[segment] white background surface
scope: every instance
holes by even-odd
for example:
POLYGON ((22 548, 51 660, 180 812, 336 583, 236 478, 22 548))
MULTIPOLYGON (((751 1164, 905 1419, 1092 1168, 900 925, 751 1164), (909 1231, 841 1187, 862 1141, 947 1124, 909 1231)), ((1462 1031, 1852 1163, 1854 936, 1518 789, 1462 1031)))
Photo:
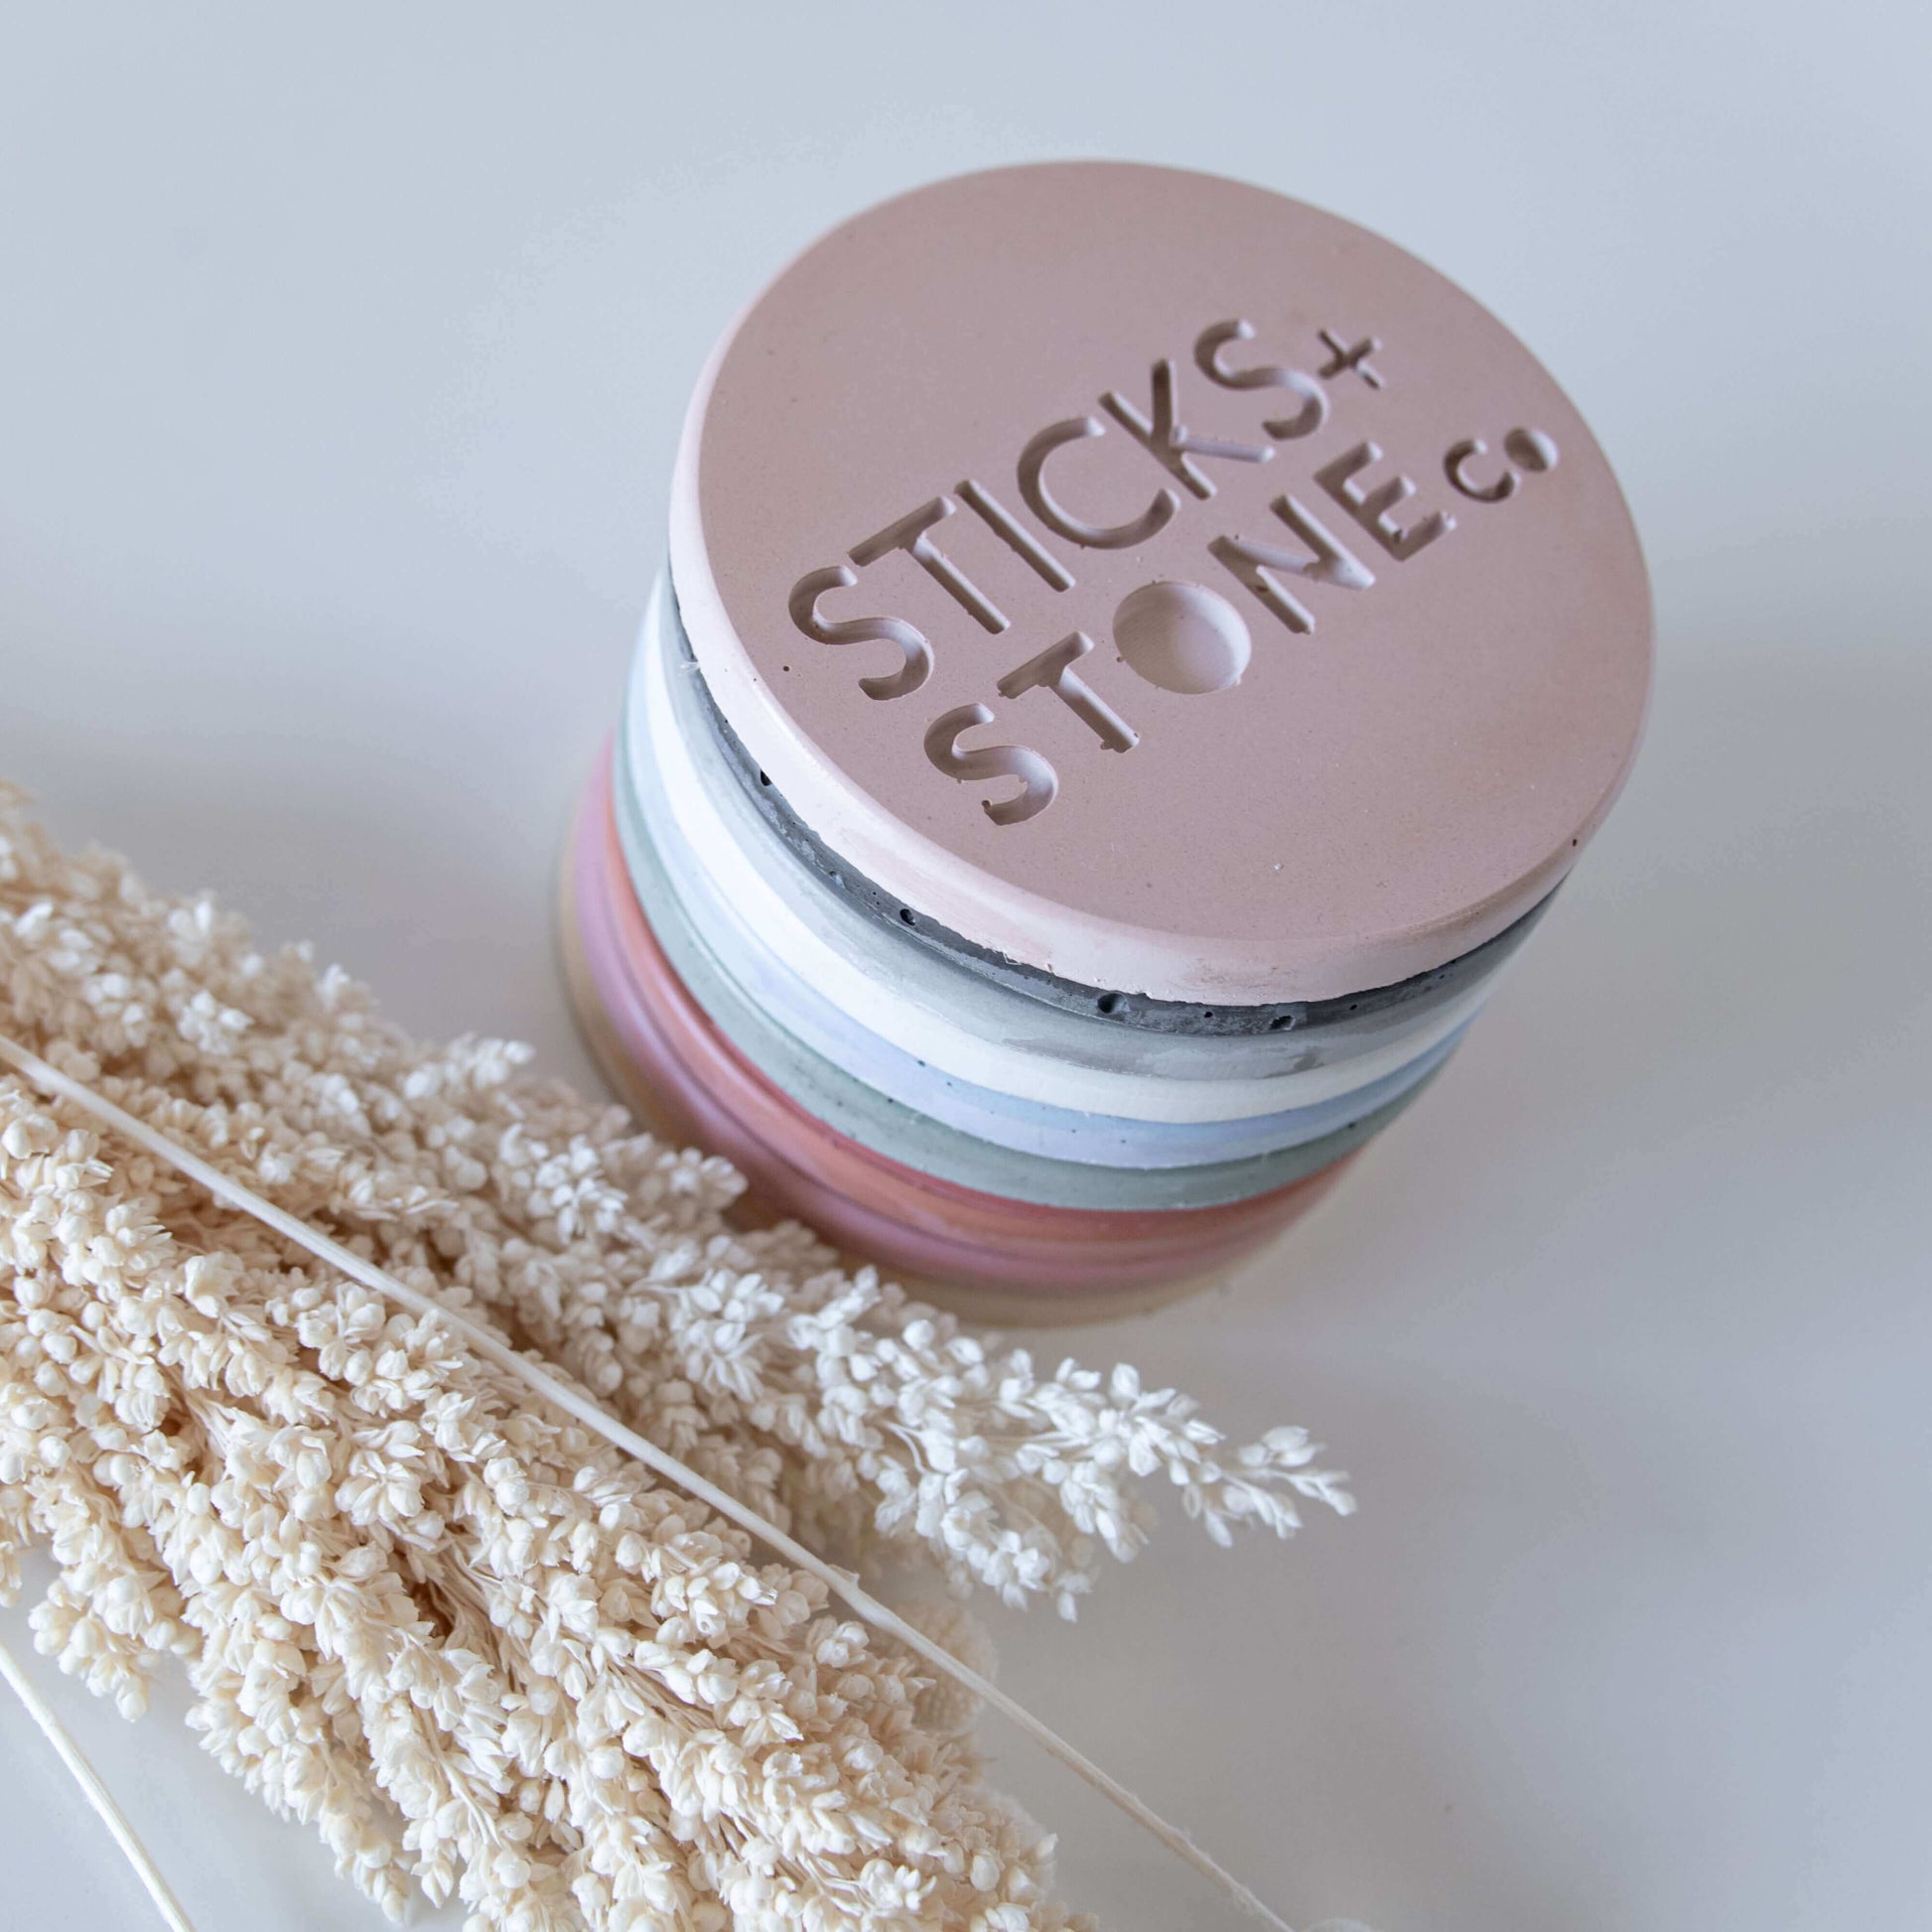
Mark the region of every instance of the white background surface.
MULTIPOLYGON (((1907 1932, 1932 1915, 1932 1535, 1928 1534, 1932 774, 1932 195, 1927 15, 1916 5, 1622 5, 796 8, 442 5, 9 7, 0 26, 0 770, 34 787, 60 832, 127 848, 157 884, 203 886, 370 980, 414 1029, 515 1032, 585 1078, 549 946, 553 857, 573 792, 608 725, 658 541, 682 397, 716 329, 791 249, 863 203, 934 175, 1009 159, 1103 153, 1216 168, 1300 195, 1390 233, 1476 291, 1549 362, 1592 421, 1626 484, 1655 571, 1662 662, 1650 740, 1627 798, 1458 1062, 1293 1244, 1221 1296, 1077 1344, 1198 1391, 1231 1429, 1306 1420, 1355 1474, 1361 1515, 1224 1556, 1179 1522, 1073 1628, 1000 1615, 1007 1681, 1302 1922, 1346 1913, 1388 1932, 1596 1932, 1600 1928, 1907 1932)), ((131 1728, 33 1660, 207 1932, 374 1926, 301 1830, 273 1824, 194 1746, 173 1698, 131 1728)), ((0 1926, 144 1927, 147 1907, 14 1707, 0 1703, 0 1926)), ((1227 1923, 1192 1882, 1002 1739, 1012 1782, 1064 1831, 1068 1885, 1125 1929, 1227 1923)))

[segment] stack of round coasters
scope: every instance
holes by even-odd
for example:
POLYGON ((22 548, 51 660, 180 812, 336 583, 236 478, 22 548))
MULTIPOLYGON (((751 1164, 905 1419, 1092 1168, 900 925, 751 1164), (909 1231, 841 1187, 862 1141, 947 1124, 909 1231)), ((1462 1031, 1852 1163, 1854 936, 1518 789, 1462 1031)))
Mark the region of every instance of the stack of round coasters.
POLYGON ((1649 594, 1615 480, 1575 409, 1524 347, 1464 293, 1385 240, 1280 196, 1215 178, 1123 164, 1049 164, 944 181, 868 211, 807 249, 729 329, 696 387, 673 480, 669 566, 648 607, 620 731, 586 797, 568 870, 567 951, 577 1003, 606 1069, 655 1124, 731 1156, 769 1209, 800 1215, 847 1249, 1005 1318, 1068 1319, 1156 1302, 1220 1272, 1300 1215, 1441 1067, 1621 786, 1641 725, 1650 666, 1649 594))

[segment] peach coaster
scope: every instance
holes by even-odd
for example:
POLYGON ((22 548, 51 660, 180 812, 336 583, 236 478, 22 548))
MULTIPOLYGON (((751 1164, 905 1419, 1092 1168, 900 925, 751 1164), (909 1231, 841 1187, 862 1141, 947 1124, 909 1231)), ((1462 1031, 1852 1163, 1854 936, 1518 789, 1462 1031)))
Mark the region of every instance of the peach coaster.
POLYGON ((1080 163, 1010 169, 939 183, 867 211, 807 249, 729 330, 696 388, 672 487, 671 570, 698 662, 733 729, 814 834, 904 904, 1009 957, 1096 987, 1231 1005, 1342 996, 1437 967, 1504 928, 1560 879, 1621 784, 1641 723, 1651 655, 1648 593, 1634 533, 1610 471, 1576 410, 1526 348, 1461 290, 1379 236, 1274 194, 1216 178, 1147 167, 1080 163))

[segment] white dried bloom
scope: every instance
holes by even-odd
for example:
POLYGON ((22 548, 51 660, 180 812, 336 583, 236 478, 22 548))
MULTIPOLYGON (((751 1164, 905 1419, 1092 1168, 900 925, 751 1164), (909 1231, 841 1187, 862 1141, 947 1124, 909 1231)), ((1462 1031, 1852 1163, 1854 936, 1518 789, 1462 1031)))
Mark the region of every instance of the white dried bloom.
POLYGON ((755 1559, 749 1540, 574 1425, 529 1411, 521 1384, 474 1355, 437 1319, 397 1313, 370 1292, 290 1257, 256 1222, 211 1206, 170 1171, 114 1152, 8 1076, 0 1098, 0 1544, 46 1543, 61 1573, 32 1618, 40 1645, 132 1715, 156 1655, 186 1657, 208 1748, 280 1811, 318 1824, 342 1867, 392 1913, 403 1910, 412 1878, 433 1900, 460 1897, 478 1928, 694 1927, 1064 1928, 1067 1914, 1044 1897, 1046 1843, 983 1783, 970 1743, 917 1716, 933 1688, 914 1662, 829 1611, 817 1581, 755 1559))
POLYGON ((1217 1541, 1240 1521, 1291 1534, 1303 1500, 1348 1512, 1349 1497, 1300 1430, 1277 1430, 1232 1452, 1185 1396, 1143 1390, 1130 1367, 1103 1376, 1068 1362, 1042 1377, 1025 1350, 993 1350, 864 1268, 852 1274, 796 1223, 744 1233, 725 1218, 744 1183, 728 1164, 636 1134, 624 1113, 523 1075, 526 1048, 473 1037, 428 1047, 379 1021, 367 993, 335 968, 318 974, 304 949, 257 953, 242 923, 204 898, 159 898, 109 854, 64 855, 0 794, 0 1007, 26 1043, 78 1052, 109 1098, 191 1144, 249 1185, 425 1290, 483 1304, 519 1338, 571 1372, 624 1421, 784 1526, 857 1559, 872 1538, 936 1559, 955 1585, 986 1584, 1015 1605, 1045 1593, 1068 1615, 1093 1579, 1101 1547, 1125 1559, 1145 1542, 1150 1520, 1142 1486, 1164 1475, 1217 1541))
MULTIPOLYGON (((462 1897, 478 1926, 1055 1926, 1038 1835, 980 1784, 962 1707, 906 1658, 826 1613, 824 1592, 575 1428, 529 1412, 517 1387, 445 1331, 285 1251, 272 1236, 9 1079, 0 1080, 0 1595, 19 1589, 18 1551, 44 1542, 62 1573, 34 1617, 41 1646, 131 1713, 154 1655, 187 1657, 208 1747, 279 1809, 317 1824, 345 1871, 393 1912, 416 1880, 433 1898, 462 1897)), ((474 1038, 425 1047, 380 1021, 362 989, 294 948, 267 957, 211 899, 162 899, 108 854, 62 854, 0 788, 0 1027, 267 1197, 449 1306, 475 1306, 660 1446, 809 1542, 855 1554, 869 1541, 1019 1604, 1045 1593, 1069 1615, 1105 1549, 1129 1558, 1148 1531, 1139 1481, 1164 1474, 1217 1540, 1240 1520, 1291 1532, 1298 1498, 1350 1507, 1300 1430, 1230 1453, 1185 1398, 1067 1364, 1041 1377, 1024 1350, 994 1351, 865 1270, 848 1274, 799 1226, 741 1233, 725 1217, 743 1184, 728 1165, 636 1135, 622 1114, 524 1075, 524 1048, 474 1038)))

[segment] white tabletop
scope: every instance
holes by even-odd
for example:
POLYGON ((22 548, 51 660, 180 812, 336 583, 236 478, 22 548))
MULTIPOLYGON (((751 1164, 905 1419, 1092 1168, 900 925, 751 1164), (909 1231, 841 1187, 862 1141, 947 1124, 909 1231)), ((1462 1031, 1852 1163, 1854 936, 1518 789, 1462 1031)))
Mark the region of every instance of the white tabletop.
MULTIPOLYGON (((1221 1554, 1176 1519, 1074 1627, 994 1612, 1008 1683, 1303 1923, 1343 1914, 1392 1932, 1908 1928, 1932 1914, 1932 1535, 1928 1534, 1932 812, 1932 286, 1924 9, 1852 0, 1820 19, 1790 4, 1296 6, 681 9, 353 3, 318 10, 102 5, 13 10, 0 59, 0 767, 36 790, 60 832, 128 849, 157 884, 203 886, 370 980, 406 1025, 525 1035, 549 1066, 588 1079, 550 948, 552 867, 571 796, 608 726, 659 542, 681 402, 715 330, 795 244, 869 200, 945 171, 1039 155, 1113 153, 1252 177, 1383 229, 1474 289, 1557 370, 1621 471, 1655 571, 1662 662, 1650 739, 1625 801, 1451 1070, 1304 1231, 1227 1293, 1076 1343, 1201 1393, 1232 1429, 1306 1420, 1356 1476, 1360 1516, 1221 1554)), ((178 1688, 129 1727, 35 1656, 31 1663, 148 1838, 202 1932, 375 1927, 305 1832, 271 1822, 181 1728, 178 1688)), ((16 1707, 0 1698, 0 1924, 109 1932, 151 1924, 144 1901, 16 1707)), ((1123 1929, 1231 1924, 1189 1879, 1003 1736, 1001 1773, 1063 1832, 1067 1886, 1123 1929)))

